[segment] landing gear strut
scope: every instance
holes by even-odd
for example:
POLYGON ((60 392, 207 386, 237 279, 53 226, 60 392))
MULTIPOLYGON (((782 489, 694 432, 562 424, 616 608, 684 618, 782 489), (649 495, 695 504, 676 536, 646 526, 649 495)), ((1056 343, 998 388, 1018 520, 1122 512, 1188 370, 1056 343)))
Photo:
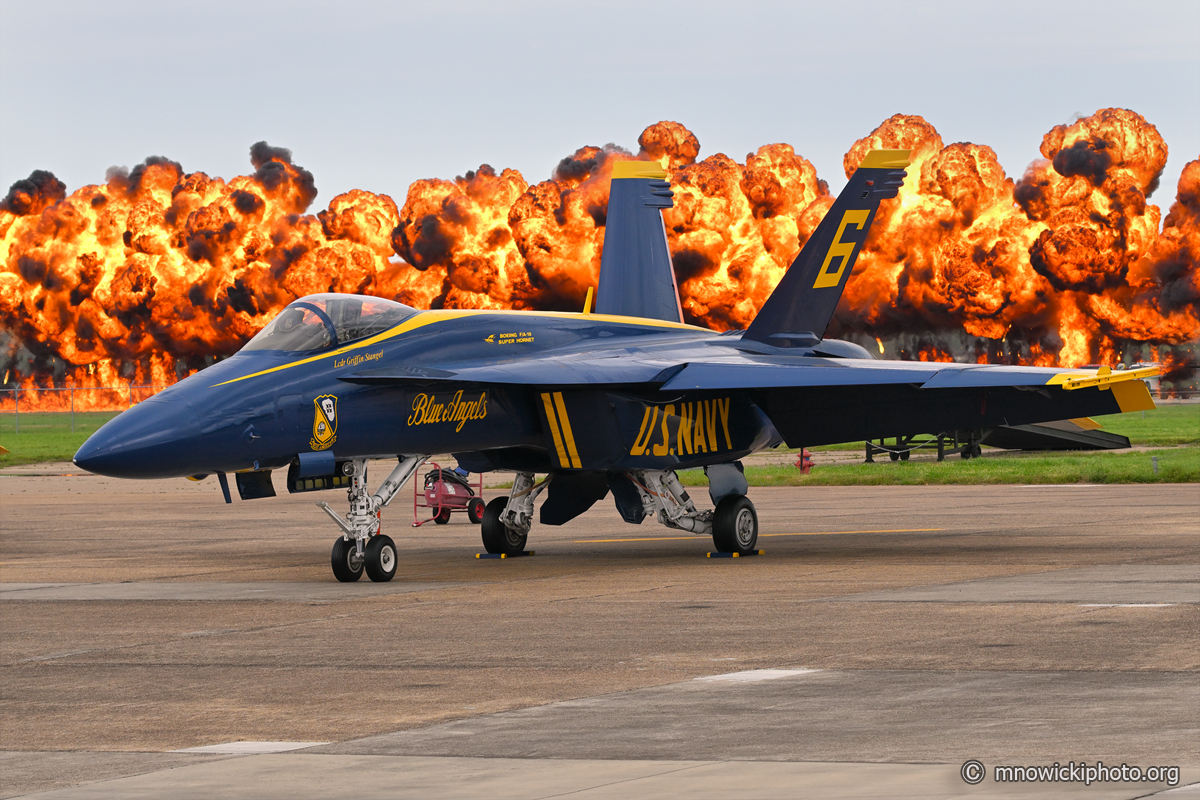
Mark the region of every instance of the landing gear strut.
POLYGON ((373 582, 387 582, 394 577, 397 566, 397 556, 395 544, 391 538, 379 533, 381 512, 429 456, 401 456, 397 465, 373 495, 367 492, 367 459, 356 459, 344 464, 345 473, 351 478, 351 486, 348 492, 350 511, 343 519, 324 502, 317 503, 334 521, 344 533, 335 543, 331 555, 331 563, 335 577, 341 582, 356 582, 364 571, 373 582))

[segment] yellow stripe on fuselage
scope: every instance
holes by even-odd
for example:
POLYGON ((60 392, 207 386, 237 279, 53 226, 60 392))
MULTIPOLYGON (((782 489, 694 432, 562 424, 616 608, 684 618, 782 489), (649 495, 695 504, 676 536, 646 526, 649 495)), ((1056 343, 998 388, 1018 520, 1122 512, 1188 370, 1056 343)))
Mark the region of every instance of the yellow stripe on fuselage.
POLYGON ((564 400, 561 392, 555 392, 554 395, 555 406, 557 410, 563 433, 571 460, 570 465, 578 469, 582 467, 581 460, 579 456, 565 406, 564 400))
POLYGON ((560 466, 565 467, 569 466, 567 455, 564 448, 555 411, 553 402, 549 393, 542 393, 541 396, 544 404, 546 415, 559 460, 560 466))
POLYGON ((519 316, 525 319, 534 318, 579 319, 591 322, 611 322, 633 326, 667 328, 712 333, 708 329, 684 324, 644 318, 615 315, 593 314, 585 315, 573 312, 536 312, 472 309, 468 310, 433 310, 419 312, 397 326, 379 334, 337 349, 215 384, 213 388, 315 362, 325 358, 340 355, 362 347, 368 347, 426 326, 463 317, 485 315, 519 316))

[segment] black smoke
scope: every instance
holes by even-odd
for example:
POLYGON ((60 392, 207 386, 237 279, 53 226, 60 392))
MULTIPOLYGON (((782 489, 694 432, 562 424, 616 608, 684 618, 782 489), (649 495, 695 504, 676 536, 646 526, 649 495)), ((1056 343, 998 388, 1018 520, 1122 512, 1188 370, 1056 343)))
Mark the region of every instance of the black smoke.
POLYGON ((0 203, 0 209, 21 216, 43 209, 66 197, 66 185, 50 172, 43 170, 34 170, 27 179, 18 180, 12 184, 8 193, 0 203))
POLYGON ((315 177, 311 172, 295 164, 292 159, 292 153, 288 148, 270 146, 266 141, 259 141, 250 147, 250 160, 256 171, 254 177, 266 190, 274 190, 290 181, 297 189, 301 204, 300 211, 305 211, 319 193, 315 185, 315 177), (289 165, 297 174, 294 179, 287 168, 289 165))

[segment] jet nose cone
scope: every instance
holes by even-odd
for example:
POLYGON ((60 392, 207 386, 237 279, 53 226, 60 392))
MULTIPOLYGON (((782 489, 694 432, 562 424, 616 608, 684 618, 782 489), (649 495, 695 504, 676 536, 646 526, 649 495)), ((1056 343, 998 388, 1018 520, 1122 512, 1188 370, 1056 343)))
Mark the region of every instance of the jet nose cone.
POLYGON ((181 397, 159 395, 129 409, 104 425, 85 442, 73 459, 75 465, 90 472, 111 477, 132 478, 160 478, 190 475, 203 471, 194 464, 201 431, 198 415, 190 402, 181 397))

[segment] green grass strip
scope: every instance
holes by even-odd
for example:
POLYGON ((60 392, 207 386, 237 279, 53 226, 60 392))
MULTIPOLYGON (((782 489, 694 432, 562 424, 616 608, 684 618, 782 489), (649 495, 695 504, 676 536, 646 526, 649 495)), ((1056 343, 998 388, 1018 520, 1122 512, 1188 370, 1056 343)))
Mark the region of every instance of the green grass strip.
MULTIPOLYGON (((917 485, 960 484, 1183 483, 1200 482, 1200 447, 1188 446, 1179 448, 1083 454, 1066 452, 1052 453, 1011 453, 968 460, 952 457, 942 462, 922 461, 821 465, 818 453, 815 466, 807 476, 791 465, 748 467, 744 471, 751 486, 917 485), (1154 473, 1153 460, 1157 456, 1158 474, 1154 473)), ((706 486, 707 482, 701 470, 680 472, 681 481, 688 486, 706 486)))
POLYGON ((18 418, 12 413, 0 414, 0 445, 10 452, 0 455, 0 467, 34 463, 70 461, 83 442, 103 424, 117 415, 117 412, 75 412, 75 433, 71 431, 71 414, 62 412, 33 412, 19 414, 20 433, 15 432, 18 418))

